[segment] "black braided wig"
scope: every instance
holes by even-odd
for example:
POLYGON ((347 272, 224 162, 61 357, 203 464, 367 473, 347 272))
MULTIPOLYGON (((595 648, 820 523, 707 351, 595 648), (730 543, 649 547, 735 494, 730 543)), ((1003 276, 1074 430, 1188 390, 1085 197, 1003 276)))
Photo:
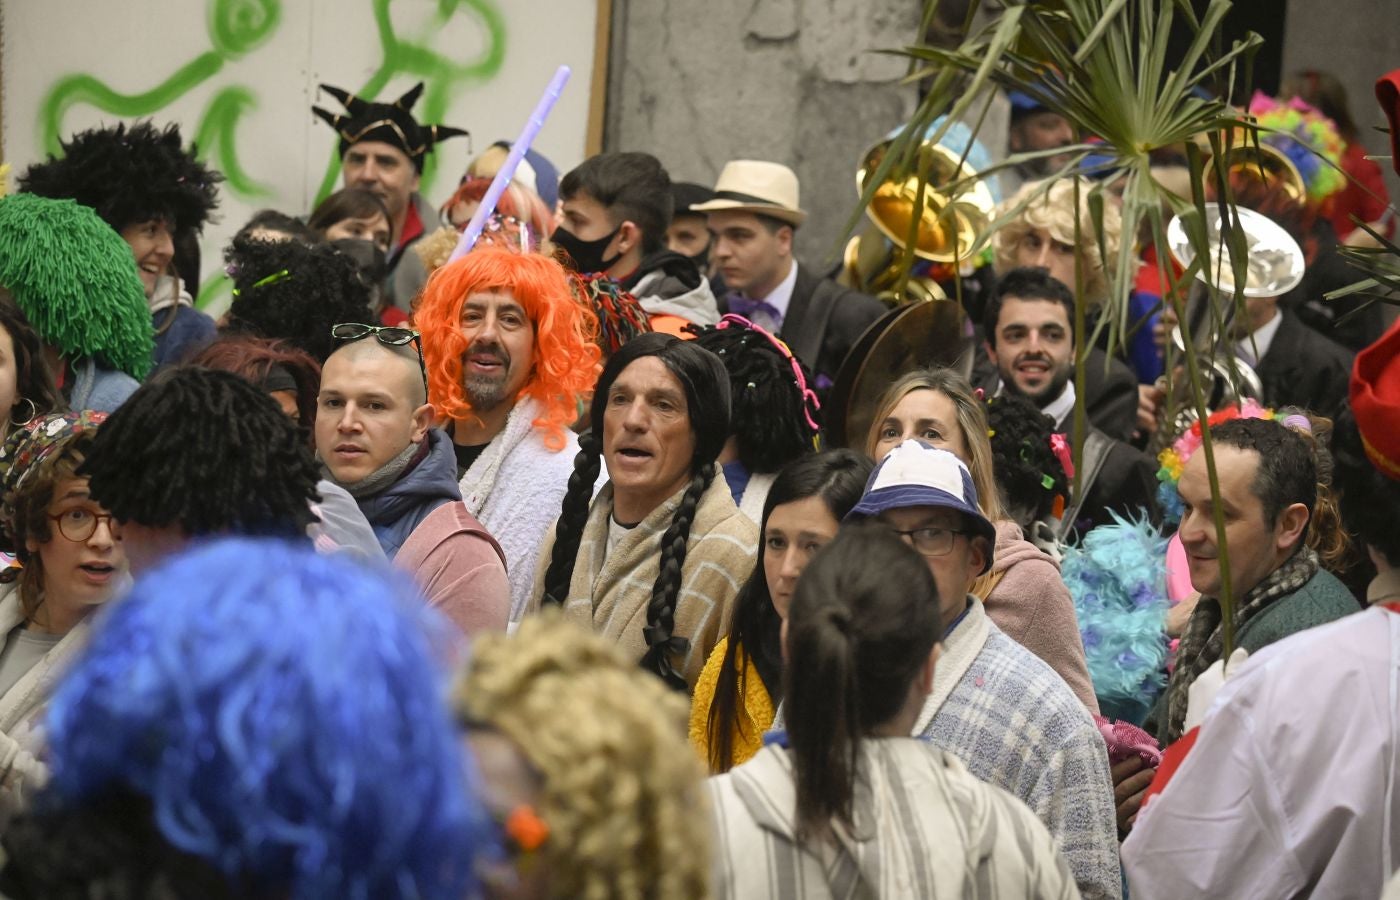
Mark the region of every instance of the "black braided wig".
POLYGON ((319 472, 303 433, 267 394, 232 373, 196 367, 182 367, 165 372, 140 388, 103 424, 78 474, 89 478, 92 497, 119 520, 154 527, 177 526, 190 536, 223 533, 301 539, 315 518, 309 504, 318 500, 319 472))
MULTIPOLYGON (((790 461, 814 450, 815 433, 807 421, 802 387, 798 384, 791 362, 765 335, 751 329, 732 326, 692 329, 696 334, 695 343, 717 355, 728 373, 731 399, 730 433, 735 437, 739 460, 750 473, 775 473, 790 461)), ((806 383, 812 383, 811 371, 799 361, 806 383)), ((820 412, 814 408, 811 412, 820 428, 820 412)))
POLYGON ((336 346, 330 332, 334 325, 348 322, 376 324, 370 308, 370 291, 353 260, 329 245, 308 246, 295 240, 270 241, 238 236, 226 252, 229 273, 233 279, 235 295, 229 311, 228 329, 265 338, 286 340, 323 363, 336 346))
POLYGON ((72 199, 95 210, 100 217, 118 231, 132 224, 158 219, 170 220, 175 231, 199 232, 218 203, 217 186, 224 176, 197 160, 194 147, 184 149, 178 124, 168 124, 162 131, 146 120, 128 126, 124 124, 82 131, 61 144, 62 155, 31 166, 18 180, 19 191, 56 199, 72 199))
POLYGON ((606 398, 614 382, 629 364, 647 356, 657 356, 682 385, 695 444, 691 478, 672 521, 661 540, 659 571, 647 609, 647 624, 644 631, 648 649, 640 664, 677 689, 686 690, 685 678, 675 669, 674 658, 688 649, 688 640, 672 634, 691 522, 700 499, 718 473, 715 461, 729 434, 729 379, 719 358, 703 348, 666 333, 645 333, 624 344, 607 362, 595 387, 590 433, 581 438, 574 471, 561 508, 552 555, 544 579, 543 603, 562 605, 567 598, 584 526, 588 518, 593 485, 600 471, 606 398))

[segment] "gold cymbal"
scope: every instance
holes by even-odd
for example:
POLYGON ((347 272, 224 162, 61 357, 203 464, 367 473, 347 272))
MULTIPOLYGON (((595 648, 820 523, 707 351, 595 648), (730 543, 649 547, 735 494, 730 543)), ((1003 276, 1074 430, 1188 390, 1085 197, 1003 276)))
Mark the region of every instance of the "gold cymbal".
POLYGON ((862 450, 874 417, 876 404, 892 382, 908 372, 922 368, 953 367, 968 375, 973 361, 974 344, 972 326, 960 305, 952 300, 926 300, 905 305, 891 310, 866 329, 847 355, 839 370, 825 408, 827 445, 862 450))

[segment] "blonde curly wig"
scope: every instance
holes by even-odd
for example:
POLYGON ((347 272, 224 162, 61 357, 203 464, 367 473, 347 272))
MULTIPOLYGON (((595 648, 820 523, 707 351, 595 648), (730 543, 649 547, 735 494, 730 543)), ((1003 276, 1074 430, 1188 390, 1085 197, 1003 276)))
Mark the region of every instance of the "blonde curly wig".
POLYGON ((1043 182, 1028 182, 998 209, 998 216, 1005 214, 1038 193, 1043 195, 1030 200, 1020 214, 993 234, 996 272, 1003 274, 1017 267, 1016 250, 1028 233, 1035 229, 1044 229, 1054 240, 1078 248, 1079 263, 1084 279, 1084 300, 1097 307, 1108 298, 1121 240, 1121 216, 1115 203, 1105 202, 1103 215, 1104 245, 1107 261, 1101 260, 1088 200, 1093 184, 1080 179, 1080 240, 1075 240, 1074 178, 1062 178, 1046 188, 1043 182))
POLYGON ((455 706, 463 722, 492 728, 510 738, 544 779, 540 814, 550 832, 541 850, 550 873, 550 896, 588 900, 687 900, 709 896, 710 820, 702 789, 701 762, 686 741, 687 708, 682 697, 590 632, 551 614, 525 619, 515 636, 491 635, 476 639, 470 664, 455 689, 455 706))

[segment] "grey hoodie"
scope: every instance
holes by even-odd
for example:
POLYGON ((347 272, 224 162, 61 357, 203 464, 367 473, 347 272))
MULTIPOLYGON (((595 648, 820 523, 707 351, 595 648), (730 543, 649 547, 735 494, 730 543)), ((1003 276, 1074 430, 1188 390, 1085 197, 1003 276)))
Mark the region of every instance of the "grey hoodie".
POLYGON ((673 314, 701 326, 716 324, 720 319, 717 303, 708 281, 691 259, 670 251, 661 251, 643 259, 636 272, 620 282, 622 287, 634 295, 648 314, 673 314))

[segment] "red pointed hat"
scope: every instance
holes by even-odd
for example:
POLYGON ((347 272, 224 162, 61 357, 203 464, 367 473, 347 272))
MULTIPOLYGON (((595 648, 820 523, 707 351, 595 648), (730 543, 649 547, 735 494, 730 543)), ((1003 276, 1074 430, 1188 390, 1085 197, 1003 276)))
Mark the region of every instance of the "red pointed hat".
POLYGON ((1350 404, 1368 456, 1374 465, 1390 478, 1400 480, 1400 322, 1397 322, 1378 340, 1360 352, 1356 357, 1350 383, 1350 404))

